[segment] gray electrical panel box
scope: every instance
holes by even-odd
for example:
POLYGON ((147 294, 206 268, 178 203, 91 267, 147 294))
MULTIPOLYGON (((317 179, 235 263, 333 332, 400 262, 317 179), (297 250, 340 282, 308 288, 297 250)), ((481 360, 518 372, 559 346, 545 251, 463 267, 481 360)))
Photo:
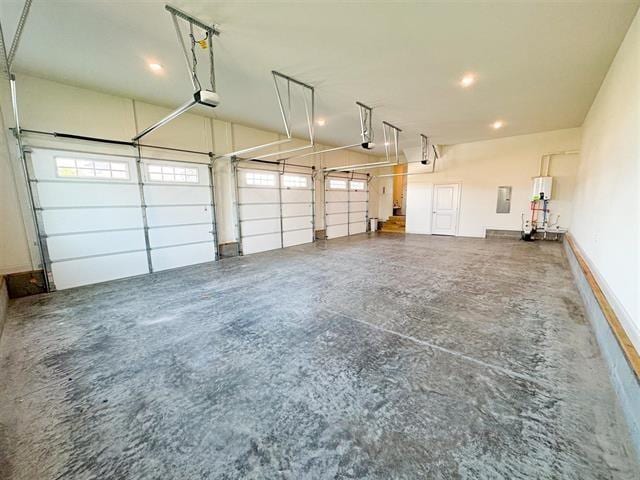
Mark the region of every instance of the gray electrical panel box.
POLYGON ((498 189, 497 204, 496 213, 500 214, 503 213, 510 213, 510 206, 512 186, 499 186, 498 189))

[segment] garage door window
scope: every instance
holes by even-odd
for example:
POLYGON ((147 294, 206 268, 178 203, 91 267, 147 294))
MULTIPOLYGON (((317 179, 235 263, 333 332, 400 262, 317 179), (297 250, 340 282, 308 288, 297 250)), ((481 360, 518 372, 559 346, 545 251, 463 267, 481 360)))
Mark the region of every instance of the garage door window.
POLYGON ((150 164, 148 167, 149 179, 156 182, 177 183, 199 183, 198 172, 197 168, 189 168, 169 166, 157 165, 150 164))
POLYGON ((275 174, 268 173, 248 172, 246 175, 246 181, 247 185, 262 186, 275 186, 276 182, 275 174))
POLYGON ((72 158, 56 157, 56 173, 58 177, 73 178, 89 178, 104 179, 129 180, 129 172, 127 163, 122 162, 106 161, 91 160, 72 158))
POLYGON ((350 185, 351 190, 364 190, 365 188, 365 183, 362 181, 352 181, 351 180, 350 185))
POLYGON ((329 188, 332 189, 346 189, 347 187, 347 181, 345 180, 330 179, 329 184, 329 188))
POLYGON ((283 175, 283 185, 288 188, 307 188, 307 177, 303 176, 293 175, 283 175))

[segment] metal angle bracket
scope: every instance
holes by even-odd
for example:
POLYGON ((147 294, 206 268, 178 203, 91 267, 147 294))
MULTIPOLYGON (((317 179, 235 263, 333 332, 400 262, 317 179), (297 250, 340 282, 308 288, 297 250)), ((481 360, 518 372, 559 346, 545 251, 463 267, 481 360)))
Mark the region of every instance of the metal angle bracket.
MULTIPOLYGON (((336 151, 359 147, 369 150, 374 148, 375 144, 373 142, 372 114, 373 108, 366 105, 358 101, 355 102, 359 109, 360 122, 361 142, 352 144, 315 151, 291 157, 289 159, 301 158, 336 151)), ((337 167, 337 169, 344 168, 342 167, 337 167)))
POLYGON ((271 157, 284 155, 312 148, 315 146, 315 88, 311 85, 298 80, 288 75, 272 70, 272 74, 277 101, 283 124, 286 137, 287 138, 251 147, 221 155, 221 157, 242 155, 292 141, 293 137, 291 121, 294 113, 293 108, 294 101, 292 95, 292 89, 300 89, 302 100, 309 139, 309 144, 304 146, 282 151, 274 152, 252 157, 257 160, 266 159, 271 157), (286 91, 286 104, 283 98, 286 91))
POLYGON ((398 164, 399 162, 399 134, 402 130, 389 122, 383 121, 383 130, 384 138, 385 154, 387 162, 391 162, 390 157, 390 147, 393 146, 394 153, 395 159, 395 163, 398 164))

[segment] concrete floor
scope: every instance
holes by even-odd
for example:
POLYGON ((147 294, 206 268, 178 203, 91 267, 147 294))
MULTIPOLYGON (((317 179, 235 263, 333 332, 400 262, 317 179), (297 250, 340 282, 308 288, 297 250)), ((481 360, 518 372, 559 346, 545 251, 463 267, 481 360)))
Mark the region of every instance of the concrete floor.
POLYGON ((9 480, 78 479, 328 478, 521 479, 637 479, 640 471, 600 353, 586 319, 560 244, 553 243, 395 235, 340 239, 13 301, 0 347, 0 478, 9 480))

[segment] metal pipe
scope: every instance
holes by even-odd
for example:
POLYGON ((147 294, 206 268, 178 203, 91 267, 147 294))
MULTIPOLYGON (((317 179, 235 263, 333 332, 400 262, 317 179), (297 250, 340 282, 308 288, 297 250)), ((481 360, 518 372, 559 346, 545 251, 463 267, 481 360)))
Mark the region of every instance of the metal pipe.
POLYGON ((189 77, 195 92, 198 88, 191 63, 188 53, 182 34, 176 15, 177 14, 172 13, 172 20, 178 39, 179 43, 181 47, 186 64, 189 73, 189 77))
POLYGON ((195 97, 194 97, 173 112, 168 115, 162 119, 144 130, 133 137, 132 141, 137 142, 141 138, 167 123, 176 118, 190 109, 198 103, 195 97))
POLYGON ((306 154, 290 157, 286 160, 291 159, 303 158, 329 152, 347 149, 350 148, 359 147, 362 145, 359 143, 355 144, 349 145, 344 146, 336 147, 308 153, 306 154))
MULTIPOLYGON (((274 85, 278 102, 279 107, 285 129, 285 132, 288 139, 291 139, 291 132, 289 122, 291 118, 287 118, 282 101, 281 94, 278 86, 277 77, 279 76, 285 78, 288 78, 284 76, 275 71, 272 71, 272 75, 274 80, 274 85)), ((291 106, 291 100, 289 96, 289 110, 291 106)))
POLYGON ((5 73, 7 78, 10 79, 11 75, 10 70, 11 72, 10 66, 8 60, 8 55, 6 49, 6 45, 4 39, 4 35, 1 23, 0 24, 0 51, 2 58, 2 68, 5 73))
POLYGON ((286 139, 280 140, 260 145, 255 146, 221 155, 217 155, 216 158, 231 157, 235 157, 258 150, 272 146, 274 146, 290 142, 292 139, 288 138, 286 139))
POLYGON ((280 72, 273 70, 272 69, 272 74, 275 75, 279 76, 289 81, 298 85, 309 89, 313 91, 314 87, 310 85, 300 81, 294 78, 280 72))
POLYGON ((386 166, 388 162, 384 161, 379 162, 370 163, 362 164, 356 164, 337 167, 328 167, 322 170, 326 172, 335 171, 345 171, 350 170, 356 168, 367 167, 386 166))
POLYGON ((194 17, 183 11, 177 8, 167 4, 164 8, 173 15, 179 17, 188 22, 193 24, 206 31, 213 35, 220 35, 220 32, 215 24, 208 25, 194 17))
POLYGON ((283 151, 268 153, 270 154, 261 155, 257 157, 254 158, 254 160, 263 159, 286 154, 304 150, 311 148, 314 146, 313 144, 305 146, 296 148, 283 151))
POLYGON ((110 144, 128 146, 134 147, 139 146, 143 148, 149 148, 193 154, 211 156, 211 152, 198 151, 150 144, 137 144, 132 142, 96 137, 85 136, 59 132, 50 132, 28 129, 21 129, 22 133, 52 136, 57 138, 72 139, 93 142, 110 144))

